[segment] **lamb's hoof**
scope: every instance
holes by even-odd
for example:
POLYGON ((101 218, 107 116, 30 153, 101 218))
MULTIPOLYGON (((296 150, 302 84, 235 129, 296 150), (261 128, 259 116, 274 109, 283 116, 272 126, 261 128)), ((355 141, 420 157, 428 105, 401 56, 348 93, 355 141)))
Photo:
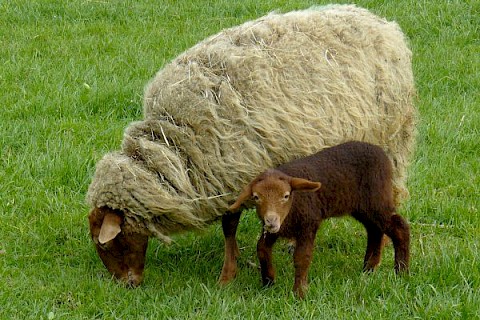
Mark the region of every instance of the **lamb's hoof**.
POLYGON ((275 284, 275 280, 270 278, 267 278, 262 280, 263 287, 270 287, 274 285, 275 284))
POLYGON ((236 275, 234 274, 224 274, 222 273, 218 280, 218 284, 221 286, 225 286, 231 282, 232 282, 236 275))
POLYGON ((400 262, 399 264, 395 265, 395 271, 397 275, 401 275, 401 276, 410 274, 409 273, 409 268, 407 263, 400 262))
POLYGON ((294 295, 299 299, 304 299, 306 294, 306 289, 299 289, 294 291, 294 295))
POLYGON ((366 274, 370 274, 374 272, 376 268, 377 267, 366 266, 363 268, 363 272, 366 274))
POLYGON ((304 299, 307 292, 308 285, 306 284, 302 284, 304 285, 296 286, 294 287, 293 291, 295 296, 299 299, 304 299))

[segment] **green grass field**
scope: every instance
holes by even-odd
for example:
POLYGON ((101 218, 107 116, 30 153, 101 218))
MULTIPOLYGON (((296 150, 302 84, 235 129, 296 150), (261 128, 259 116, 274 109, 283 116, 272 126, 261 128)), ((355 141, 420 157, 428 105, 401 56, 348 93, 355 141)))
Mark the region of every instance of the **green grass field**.
POLYGON ((391 246, 386 248, 382 265, 376 274, 366 275, 361 273, 366 236, 362 227, 351 219, 334 220, 324 224, 318 235, 307 298, 298 302, 291 293, 294 266, 284 244, 276 245, 277 284, 272 288, 262 289, 259 272, 249 262, 256 262, 255 247, 259 226, 254 214, 245 214, 239 232, 239 242, 242 248, 239 277, 230 285, 221 289, 216 283, 223 261, 223 237, 218 224, 201 234, 188 233, 177 237, 170 247, 151 239, 143 286, 131 290, 112 280, 99 259, 89 238, 85 194, 97 161, 108 151, 119 149, 124 129, 128 123, 141 118, 143 88, 156 71, 172 58, 209 35, 277 9, 283 12, 325 2, 292 0, 198 1, 177 0, 97 1, 10 0, 0 2, 0 257, 0 319, 388 319, 469 319, 480 318, 480 16, 480 2, 476 0, 398 1, 362 0, 357 4, 398 23, 409 37, 413 53, 420 114, 418 145, 409 180, 410 198, 400 211, 412 224, 412 263, 410 277, 397 277, 393 271, 393 251, 391 246))

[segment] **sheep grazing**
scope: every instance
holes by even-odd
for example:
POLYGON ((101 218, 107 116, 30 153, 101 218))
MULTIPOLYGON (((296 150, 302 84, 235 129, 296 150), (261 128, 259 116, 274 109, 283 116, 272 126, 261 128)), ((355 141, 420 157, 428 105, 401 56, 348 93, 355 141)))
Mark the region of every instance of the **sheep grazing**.
POLYGON ((349 214, 364 225, 368 234, 368 243, 363 265, 364 271, 373 271, 380 261, 384 234, 391 238, 395 249, 395 271, 400 272, 408 271, 409 262, 409 241, 410 235, 408 223, 396 211, 393 195, 391 162, 380 147, 361 142, 350 142, 325 149, 314 155, 296 160, 264 172, 247 185, 229 210, 237 213, 244 202, 251 198, 255 201, 257 213, 264 226, 264 232, 257 243, 257 252, 260 263, 263 284, 268 285, 274 282, 275 273, 272 263, 272 247, 279 237, 291 239, 296 243, 294 254, 295 275, 294 292, 303 298, 307 282, 307 274, 313 255, 314 242, 318 228, 323 220, 332 217, 337 217, 349 214))
MULTIPOLYGON (((412 102, 415 93, 411 65, 411 55, 402 32, 396 23, 389 22, 355 6, 332 5, 282 14, 273 13, 242 25, 228 29, 208 38, 180 55, 158 72, 146 89, 144 101, 144 119, 129 125, 125 132, 121 151, 107 154, 98 163, 86 198, 92 209, 89 219, 91 234, 99 255, 109 271, 117 277, 135 285, 141 281, 148 237, 152 236, 168 242, 171 235, 182 231, 203 229, 224 215, 224 210, 243 186, 265 169, 349 140, 361 140, 381 145, 394 164, 394 198, 399 202, 406 196, 405 177, 414 142, 416 111, 412 102)), ((235 265, 226 264, 219 281, 228 283, 234 276, 235 265)), ((236 240, 226 233, 226 255, 237 255, 236 240)), ((232 230, 228 225, 236 223, 236 215, 224 216, 224 230, 232 230)))

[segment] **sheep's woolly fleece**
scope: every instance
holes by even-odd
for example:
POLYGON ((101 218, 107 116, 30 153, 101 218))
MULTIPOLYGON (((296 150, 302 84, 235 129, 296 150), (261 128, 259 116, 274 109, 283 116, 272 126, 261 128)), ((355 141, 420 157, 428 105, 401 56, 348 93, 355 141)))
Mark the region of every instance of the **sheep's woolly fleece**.
POLYGON ((394 166, 395 193, 397 204, 408 194, 405 184, 407 166, 413 150, 416 112, 413 103, 415 93, 411 64, 411 54, 403 34, 397 24, 380 18, 363 9, 353 6, 335 5, 281 14, 273 13, 242 25, 221 31, 183 53, 159 71, 145 90, 144 120, 132 123, 125 131, 121 152, 109 153, 99 162, 87 196, 88 203, 94 207, 106 206, 124 211, 126 220, 124 228, 166 240, 173 232, 201 229, 223 214, 245 184, 265 169, 349 140, 360 140, 383 146, 394 166))

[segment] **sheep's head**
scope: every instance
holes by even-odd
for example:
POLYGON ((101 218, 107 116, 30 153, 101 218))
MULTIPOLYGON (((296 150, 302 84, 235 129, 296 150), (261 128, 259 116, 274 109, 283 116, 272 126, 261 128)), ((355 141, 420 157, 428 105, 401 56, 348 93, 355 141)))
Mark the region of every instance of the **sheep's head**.
POLYGON ((229 211, 233 212, 238 211, 243 203, 251 197, 255 202, 257 214, 264 225, 265 231, 272 233, 278 233, 292 206, 293 198, 293 192, 298 191, 308 191, 313 192, 317 190, 321 187, 321 183, 317 182, 313 182, 308 180, 289 176, 277 170, 268 170, 255 179, 243 190, 234 204, 230 206, 229 211))
POLYGON ((122 231, 123 215, 121 211, 111 209, 106 207, 95 208, 90 212, 89 219, 91 237, 95 244, 97 252, 109 272, 118 279, 132 286, 138 286, 143 279, 143 274, 146 250, 148 243, 148 237, 137 233, 126 233, 122 231))

